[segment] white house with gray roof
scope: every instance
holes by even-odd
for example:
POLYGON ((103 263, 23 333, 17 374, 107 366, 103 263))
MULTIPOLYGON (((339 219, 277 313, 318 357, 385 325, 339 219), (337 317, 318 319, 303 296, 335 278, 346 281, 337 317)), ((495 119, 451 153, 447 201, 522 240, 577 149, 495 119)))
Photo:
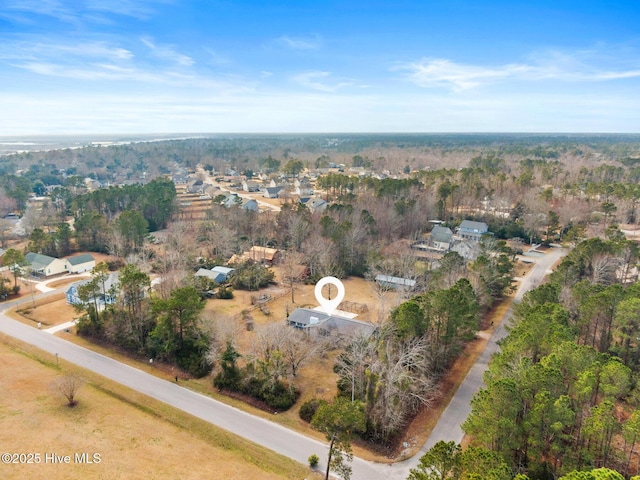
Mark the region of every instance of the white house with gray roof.
POLYGON ((485 235, 489 234, 487 223, 468 220, 464 220, 460 225, 457 230, 457 235, 465 240, 470 240, 476 242, 480 242, 481 238, 485 235))
POLYGON ((68 262, 68 269, 69 273, 78 273, 89 272, 96 266, 96 262, 94 258, 91 254, 81 254, 73 257, 69 257, 65 260, 68 262))
POLYGON ((25 255, 25 259, 31 272, 36 275, 47 277, 68 272, 68 261, 36 253, 30 252, 25 255))

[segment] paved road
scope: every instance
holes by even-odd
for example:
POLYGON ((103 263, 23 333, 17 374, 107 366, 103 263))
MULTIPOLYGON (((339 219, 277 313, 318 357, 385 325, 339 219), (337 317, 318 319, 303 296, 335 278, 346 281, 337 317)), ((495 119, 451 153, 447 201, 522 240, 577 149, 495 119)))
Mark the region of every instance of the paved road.
MULTIPOLYGON (((58 354, 60 358, 80 366, 168 404, 304 464, 313 452, 321 457, 320 469, 326 468, 327 445, 259 417, 252 415, 220 402, 144 372, 45 332, 13 320, 6 316, 3 310, 0 314, 0 331, 52 354, 58 354)), ((439 440, 461 442, 463 434, 460 426, 470 411, 470 400, 482 385, 482 374, 486 369, 490 357, 497 349, 496 341, 506 335, 503 323, 497 328, 485 350, 460 387, 440 419, 428 441, 420 452, 409 460, 391 465, 374 463, 355 458, 352 464, 354 480, 394 479, 406 479, 409 470, 418 464, 420 456, 439 440)), ((564 253, 558 249, 539 259, 520 287, 515 299, 520 299, 524 292, 539 284, 551 266, 564 253)), ((4 304, 5 312, 12 304, 4 304)))
MULTIPOLYGON (((37 329, 16 321, 0 312, 0 331, 52 354, 58 354, 59 358, 80 366, 149 396, 168 404, 304 464, 313 452, 325 459, 328 451, 325 444, 269 421, 252 415, 176 384, 156 377, 147 373, 37 329)), ((388 467, 354 459, 354 480, 365 480, 385 477, 383 470, 388 467)))
MULTIPOLYGON (((510 308, 505 314, 502 321, 495 330, 484 350, 469 372, 440 418, 430 437, 418 454, 404 462, 406 471, 417 466, 422 455, 440 441, 454 441, 460 444, 464 435, 461 426, 471 412, 471 399, 479 389, 483 387, 483 374, 487 370, 489 361, 492 355, 498 351, 497 342, 508 334, 506 326, 513 310, 510 308)), ((527 276, 522 278, 517 292, 514 298, 515 303, 519 301, 525 293, 539 285, 558 259, 568 252, 564 249, 558 249, 550 250, 546 255, 535 259, 535 264, 527 276)))

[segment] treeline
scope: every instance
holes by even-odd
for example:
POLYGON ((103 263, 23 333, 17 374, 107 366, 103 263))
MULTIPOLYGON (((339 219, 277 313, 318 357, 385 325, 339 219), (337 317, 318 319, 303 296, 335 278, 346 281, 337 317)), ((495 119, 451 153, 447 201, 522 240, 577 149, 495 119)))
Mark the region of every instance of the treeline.
POLYGON ((126 264, 118 273, 118 281, 110 289, 106 289, 109 273, 106 264, 102 263, 95 267, 91 280, 78 288, 78 296, 82 302, 77 308, 84 312, 77 324, 78 334, 104 341, 145 358, 157 359, 177 366, 195 377, 202 377, 211 371, 213 364, 209 354, 211 338, 210 330, 199 316, 204 308, 204 302, 195 287, 189 286, 174 289, 167 298, 150 296, 150 277, 133 264, 126 264))
MULTIPOLYGON (((480 447, 470 447, 463 449, 453 441, 447 442, 439 441, 426 454, 421 457, 418 467, 411 470, 407 480, 472 480, 476 479, 497 480, 528 480, 532 478, 524 474, 516 474, 495 451, 480 447)), ((601 467, 593 469, 574 470, 558 478, 558 480, 625 480, 621 474, 608 468, 601 467)), ((629 480, 640 480, 640 476, 632 476, 629 480)))
POLYGON ((54 190, 51 200, 35 218, 29 218, 31 230, 29 234, 27 250, 52 256, 64 256, 70 254, 75 245, 81 250, 104 252, 123 257, 141 248, 149 233, 166 227, 176 209, 176 194, 175 185, 169 180, 160 177, 144 185, 135 185, 97 190, 86 194, 64 196, 54 190), (73 228, 64 220, 69 216, 74 217, 73 228))
POLYGON ((484 378, 486 387, 473 398, 471 414, 463 426, 464 431, 472 436, 473 444, 495 451, 513 472, 526 474, 533 479, 555 478, 570 471, 588 468, 607 467, 629 474, 640 427, 639 397, 636 387, 639 370, 640 344, 638 337, 640 326, 640 285, 637 281, 638 246, 626 240, 614 229, 610 229, 608 240, 592 239, 581 242, 566 257, 547 283, 526 294, 514 310, 514 318, 507 337, 501 343, 501 352, 492 359, 484 378))

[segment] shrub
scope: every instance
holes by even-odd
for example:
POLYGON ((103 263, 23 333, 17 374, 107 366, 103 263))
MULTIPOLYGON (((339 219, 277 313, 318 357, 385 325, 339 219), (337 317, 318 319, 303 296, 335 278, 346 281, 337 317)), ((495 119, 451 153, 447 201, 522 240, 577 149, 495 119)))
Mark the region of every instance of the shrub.
POLYGON ((125 262, 121 259, 113 259, 115 260, 110 260, 106 262, 109 271, 116 271, 124 267, 125 266, 125 262))
POLYGON ((318 464, 319 463, 319 459, 318 455, 314 454, 313 454, 308 457, 308 461, 309 465, 311 468, 315 468, 318 464))
POLYGON ((286 411, 294 405, 299 395, 299 391, 292 386, 283 382, 279 382, 274 385, 271 385, 270 388, 264 388, 261 395, 262 399, 272 408, 282 411, 286 411))
POLYGON ((234 298, 233 289, 230 287, 221 286, 218 290, 217 293, 217 298, 220 299, 232 299, 234 298))
POLYGON ((235 266, 235 271, 230 281, 235 289, 254 291, 267 286, 274 280, 274 274, 272 270, 258 263, 249 260, 235 266))
POLYGON ((299 416, 301 419, 309 423, 310 423, 318 408, 322 405, 328 403, 324 400, 315 398, 306 402, 300 407, 299 416))

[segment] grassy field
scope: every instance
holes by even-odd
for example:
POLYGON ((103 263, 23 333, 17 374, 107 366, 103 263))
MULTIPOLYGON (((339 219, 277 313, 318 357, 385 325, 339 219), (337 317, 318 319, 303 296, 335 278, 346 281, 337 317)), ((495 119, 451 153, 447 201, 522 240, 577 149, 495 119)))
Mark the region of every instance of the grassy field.
POLYGON ((0 367, 2 371, 0 403, 0 453, 40 454, 40 464, 0 464, 0 478, 5 479, 197 479, 223 478, 228 479, 291 479, 316 478, 308 468, 167 406, 86 371, 80 371, 62 362, 57 367, 54 357, 0 335, 0 367), (65 399, 50 386, 54 380, 69 372, 77 372, 88 381, 78 394, 79 404, 73 408, 67 407, 65 399), (86 453, 94 460, 93 454, 99 454, 99 463, 77 463, 74 455, 86 453), (71 457, 68 464, 52 463, 51 454, 71 457))

